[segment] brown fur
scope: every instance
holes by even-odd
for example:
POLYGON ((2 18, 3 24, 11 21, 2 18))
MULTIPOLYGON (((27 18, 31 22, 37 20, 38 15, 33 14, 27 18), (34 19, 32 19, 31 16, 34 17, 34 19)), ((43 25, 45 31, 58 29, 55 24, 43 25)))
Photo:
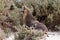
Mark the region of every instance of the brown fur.
POLYGON ((44 24, 37 21, 33 16, 29 9, 25 6, 24 9, 24 14, 23 19, 23 23, 29 27, 33 26, 35 29, 43 30, 43 31, 47 32, 48 30, 46 26, 45 24, 44 26, 44 24))

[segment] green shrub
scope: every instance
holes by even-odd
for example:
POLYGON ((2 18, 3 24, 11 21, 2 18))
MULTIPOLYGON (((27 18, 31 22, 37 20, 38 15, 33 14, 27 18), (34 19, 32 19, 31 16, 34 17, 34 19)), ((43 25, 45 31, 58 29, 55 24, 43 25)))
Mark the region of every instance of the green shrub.
POLYGON ((20 27, 20 32, 18 34, 18 38, 17 36, 16 40, 35 40, 39 37, 40 39, 44 34, 43 33, 37 30, 33 30, 35 29, 32 30, 31 28, 29 28, 30 30, 28 30, 25 26, 21 26, 23 27, 20 27))
POLYGON ((1 11, 4 7, 4 1, 2 0, 0 0, 0 9, 1 11))

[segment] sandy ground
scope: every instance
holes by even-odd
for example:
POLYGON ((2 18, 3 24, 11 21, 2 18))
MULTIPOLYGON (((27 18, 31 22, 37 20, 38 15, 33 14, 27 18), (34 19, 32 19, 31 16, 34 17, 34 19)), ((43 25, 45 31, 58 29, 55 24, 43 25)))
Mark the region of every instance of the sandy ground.
POLYGON ((49 36, 48 34, 49 37, 46 37, 46 40, 60 40, 60 32, 48 32, 49 36))
POLYGON ((10 36, 2 40, 15 40, 15 35, 13 33, 9 35, 10 36))

